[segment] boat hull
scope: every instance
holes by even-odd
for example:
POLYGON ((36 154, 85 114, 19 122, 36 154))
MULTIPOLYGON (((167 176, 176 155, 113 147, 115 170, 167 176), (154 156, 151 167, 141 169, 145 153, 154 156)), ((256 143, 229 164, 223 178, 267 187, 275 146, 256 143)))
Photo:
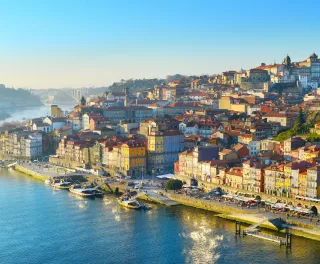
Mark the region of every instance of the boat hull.
POLYGON ((74 194, 81 197, 89 198, 93 198, 95 197, 95 193, 84 193, 76 190, 70 189, 69 191, 73 194, 74 194))

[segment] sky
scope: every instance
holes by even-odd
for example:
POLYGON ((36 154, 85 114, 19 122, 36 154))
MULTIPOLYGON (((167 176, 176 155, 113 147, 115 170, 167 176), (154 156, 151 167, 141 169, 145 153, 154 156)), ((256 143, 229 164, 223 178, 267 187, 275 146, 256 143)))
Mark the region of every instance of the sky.
POLYGON ((61 0, 0 0, 0 82, 8 87, 39 88, 50 88, 106 86, 122 79, 137 78, 162 78, 177 73, 189 75, 213 74, 228 70, 248 69, 266 63, 281 62, 288 53, 293 61, 303 60, 313 52, 320 53, 319 15, 320 1, 303 0, 305 1, 287 0, 278 1, 236 0, 193 0, 107 0, 103 1, 61 0))

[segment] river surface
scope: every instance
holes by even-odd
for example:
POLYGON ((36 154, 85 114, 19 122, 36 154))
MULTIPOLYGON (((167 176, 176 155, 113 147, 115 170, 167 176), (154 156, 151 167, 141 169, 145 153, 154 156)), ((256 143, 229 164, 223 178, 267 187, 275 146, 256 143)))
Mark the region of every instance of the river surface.
MULTIPOLYGON (((4 120, 0 121, 0 125, 5 122, 19 121, 19 122, 39 117, 44 117, 50 115, 51 109, 50 111, 51 105, 45 105, 41 106, 35 107, 17 108, 8 110, 6 111, 12 116, 4 120)), ((70 111, 76 104, 74 105, 57 105, 64 111, 70 111)))
POLYGON ((294 237, 292 250, 288 251, 273 243, 249 237, 235 237, 234 231, 235 227, 233 222, 217 218, 214 213, 183 206, 169 207, 154 205, 151 211, 137 211, 120 208, 113 195, 107 195, 102 199, 88 200, 76 197, 64 190, 54 190, 44 183, 12 170, 0 169, 0 263, 7 264, 28 263, 37 264, 49 263, 53 264, 70 263, 140 263, 265 263, 295 263, 300 264, 319 263, 320 242, 294 237))

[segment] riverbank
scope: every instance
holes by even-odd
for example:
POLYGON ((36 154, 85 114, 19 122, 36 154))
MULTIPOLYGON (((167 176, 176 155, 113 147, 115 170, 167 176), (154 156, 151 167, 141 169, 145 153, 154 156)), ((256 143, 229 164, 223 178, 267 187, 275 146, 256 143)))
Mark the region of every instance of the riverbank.
POLYGON ((44 181, 48 178, 50 177, 50 176, 39 173, 33 170, 31 170, 20 165, 17 164, 13 166, 14 169, 27 175, 37 179, 40 180, 44 181))
POLYGON ((1 195, 6 202, 2 202, 2 231, 0 239, 2 252, 1 263, 12 264, 21 262, 21 255, 25 263, 46 263, 49 259, 53 259, 55 263, 107 263, 197 263, 231 263, 244 264, 248 263, 248 255, 250 263, 258 263, 262 260, 267 263, 316 264, 320 242, 297 237, 293 238, 292 250, 287 251, 284 247, 280 248, 277 244, 250 237, 235 237, 235 222, 217 217, 212 213, 186 206, 178 206, 168 207, 155 205, 152 210, 141 211, 129 210, 120 207, 114 195, 107 195, 102 199, 86 199, 73 195, 66 191, 52 189, 52 187, 12 169, 1 169, 0 176, 1 195), (30 240, 36 241, 39 249, 35 251, 30 240), (61 247, 61 240, 68 246, 61 247), (88 243, 88 237, 95 237, 88 243))
MULTIPOLYGON (((165 205, 170 206, 180 204, 191 207, 213 212, 217 213, 218 217, 234 221, 238 221, 247 224, 257 224, 264 218, 273 219, 281 217, 284 219, 284 215, 274 215, 269 212, 259 212, 255 209, 239 208, 234 205, 222 202, 217 202, 197 199, 184 195, 168 192, 161 195, 156 190, 148 190, 148 192, 142 191, 138 193, 139 199, 165 205)), ((293 235, 315 240, 320 241, 320 228, 312 224, 305 223, 306 221, 294 219, 290 219, 286 222, 290 225, 290 229, 293 235)), ((44 181, 51 176, 47 175, 43 172, 41 173, 17 164, 13 168, 34 178, 44 181)), ((103 191, 117 193, 116 188, 118 188, 118 194, 124 193, 127 188, 125 183, 121 184, 116 182, 106 184, 100 187, 103 191)), ((261 227, 275 231, 279 231, 278 228, 268 221, 262 224, 261 227)))
MULTIPOLYGON (((218 213, 217 217, 239 222, 250 225, 260 223, 264 219, 273 219, 280 218, 284 219, 286 218, 285 214, 274 214, 270 212, 260 211, 262 212, 252 209, 244 209, 236 208, 229 204, 222 202, 220 203, 211 201, 203 200, 192 198, 188 196, 179 194, 169 193, 168 197, 177 202, 184 205, 218 213)), ((287 219, 286 222, 290 226, 290 230, 293 235, 315 240, 320 241, 320 227, 316 226, 315 219, 312 225, 303 220, 305 219, 300 219, 291 217, 291 219, 287 219)), ((286 230, 279 230, 274 224, 269 221, 267 221, 260 225, 263 228, 284 233, 286 230)))
MULTIPOLYGON (((306 238, 318 241, 320 241, 320 228, 317 228, 311 225, 302 224, 301 222, 292 220, 286 222, 290 224, 290 231, 292 235, 306 238)), ((251 225, 256 224, 260 222, 264 219, 264 215, 262 214, 253 214, 255 215, 249 214, 219 214, 218 217, 234 221, 238 221, 245 224, 251 225)), ((267 222, 261 224, 260 226, 263 228, 276 231, 283 233, 287 232, 286 231, 285 229, 280 230, 276 227, 269 221, 265 221, 267 222)))
MULTIPOLYGON (((159 194, 159 192, 152 190, 148 189, 150 190, 144 190, 139 192, 138 195, 138 199, 168 206, 172 206, 179 205, 179 203, 171 199, 166 196, 159 194)), ((125 193, 126 189, 126 185, 119 184, 115 183, 109 183, 102 186, 101 185, 101 189, 107 192, 117 193, 116 189, 118 188, 118 194, 121 194, 125 193)))

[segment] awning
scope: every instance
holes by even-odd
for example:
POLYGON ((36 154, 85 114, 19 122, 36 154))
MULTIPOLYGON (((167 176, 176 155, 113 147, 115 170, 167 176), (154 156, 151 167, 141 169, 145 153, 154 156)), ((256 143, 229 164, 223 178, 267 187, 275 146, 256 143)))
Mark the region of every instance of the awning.
POLYGON ((170 179, 174 177, 174 174, 166 174, 164 175, 163 175, 155 176, 160 179, 170 179))

